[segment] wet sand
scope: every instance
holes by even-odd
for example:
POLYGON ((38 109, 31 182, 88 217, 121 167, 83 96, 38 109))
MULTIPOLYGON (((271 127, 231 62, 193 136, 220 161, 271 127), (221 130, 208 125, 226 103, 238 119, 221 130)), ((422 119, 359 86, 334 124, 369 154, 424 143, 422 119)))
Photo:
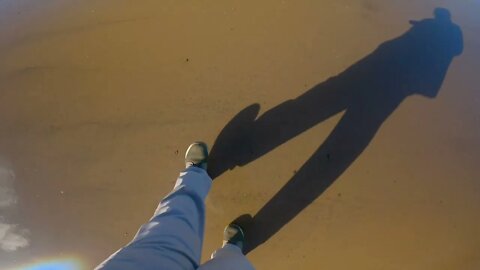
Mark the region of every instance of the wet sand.
MULTIPOLYGON (((260 107, 259 116, 303 94, 353 66, 387 41, 401 36, 410 29, 409 20, 432 18, 435 7, 446 7, 463 33, 463 52, 453 59, 434 99, 419 95, 409 96, 388 116, 366 147, 316 198, 247 255, 257 269, 348 269, 478 269, 480 265, 480 168, 480 95, 478 91, 480 63, 480 3, 476 1, 329 1, 213 1, 208 3, 159 1, 48 1, 41 4, 31 1, 0 1, 0 189, 0 223, 19 237, 8 246, 12 251, 0 250, 0 269, 7 269, 51 258, 73 257, 82 262, 82 269, 90 269, 131 239, 140 225, 150 217, 160 199, 169 192, 183 163, 183 151, 193 140, 203 140, 213 146, 224 127, 244 108, 257 102, 260 107)), ((221 243, 222 229, 231 220, 242 214, 257 214, 318 150, 346 112, 341 110, 243 165, 218 175, 207 201, 207 216, 203 260, 221 243)), ((373 74, 367 74, 371 80, 379 79, 373 74)))

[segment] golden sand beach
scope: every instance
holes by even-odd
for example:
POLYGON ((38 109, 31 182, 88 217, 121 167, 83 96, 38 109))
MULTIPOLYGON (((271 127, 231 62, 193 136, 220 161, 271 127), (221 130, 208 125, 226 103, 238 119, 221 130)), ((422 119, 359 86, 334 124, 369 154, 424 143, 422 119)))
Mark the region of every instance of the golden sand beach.
POLYGON ((255 221, 248 257, 257 269, 347 269, 472 270, 480 268, 480 34, 480 1, 435 0, 407 1, 396 0, 242 1, 114 1, 2 0, 0 6, 0 269, 23 269, 49 261, 66 260, 79 270, 90 269, 131 240, 140 225, 149 219, 160 199, 168 193, 183 165, 183 154, 190 141, 203 140, 213 148, 211 170, 216 176, 206 203, 207 209, 203 261, 221 244, 223 226, 241 214, 251 214, 255 221), (436 7, 448 12, 452 17, 436 13, 436 7))

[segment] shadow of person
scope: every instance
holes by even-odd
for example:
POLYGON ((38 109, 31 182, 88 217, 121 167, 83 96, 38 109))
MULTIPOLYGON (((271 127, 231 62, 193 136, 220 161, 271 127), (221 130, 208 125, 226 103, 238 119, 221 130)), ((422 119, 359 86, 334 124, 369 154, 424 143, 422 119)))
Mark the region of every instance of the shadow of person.
POLYGON ((349 167, 368 145, 382 124, 404 99, 413 94, 419 94, 433 99, 437 95, 453 57, 460 55, 463 49, 463 42, 461 29, 451 21, 449 10, 437 7, 434 12, 434 17, 417 21, 410 21, 412 26, 407 32, 396 38, 382 44, 374 51, 341 73, 317 85, 299 97, 282 103, 257 117, 260 108, 258 104, 250 105, 235 116, 219 134, 212 148, 209 159, 209 173, 214 179, 229 169, 248 164, 275 148, 333 115, 345 112, 333 130, 317 150, 289 181, 262 207, 254 217, 249 232, 247 249, 250 251, 267 240, 283 227, 321 194, 349 167))

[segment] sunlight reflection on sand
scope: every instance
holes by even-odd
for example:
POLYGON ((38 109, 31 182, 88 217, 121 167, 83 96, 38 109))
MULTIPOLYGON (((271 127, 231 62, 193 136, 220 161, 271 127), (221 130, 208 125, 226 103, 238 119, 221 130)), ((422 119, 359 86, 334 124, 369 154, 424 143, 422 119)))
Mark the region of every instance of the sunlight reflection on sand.
POLYGON ((66 270, 81 270, 86 269, 82 263, 77 258, 71 257, 70 258, 52 259, 43 260, 38 262, 25 265, 9 269, 10 270, 66 270))

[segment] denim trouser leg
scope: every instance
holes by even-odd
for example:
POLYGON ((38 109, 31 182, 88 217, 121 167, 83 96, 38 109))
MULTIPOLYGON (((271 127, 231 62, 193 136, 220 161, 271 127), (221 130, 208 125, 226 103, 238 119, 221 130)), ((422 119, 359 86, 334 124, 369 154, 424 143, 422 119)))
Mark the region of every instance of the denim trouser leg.
POLYGON ((226 244, 221 248, 217 250, 212 254, 211 259, 199 267, 198 270, 226 270, 224 269, 233 270, 254 270, 253 266, 247 259, 240 249, 240 248, 234 245, 230 244, 226 244))
POLYGON ((142 226, 132 241, 112 255, 103 263, 97 266, 96 270, 128 270, 132 269, 153 270, 167 269, 172 270, 193 270, 198 268, 200 262, 203 239, 205 218, 205 199, 210 189, 212 181, 205 170, 192 166, 181 172, 172 192, 161 201, 151 220, 142 226))

